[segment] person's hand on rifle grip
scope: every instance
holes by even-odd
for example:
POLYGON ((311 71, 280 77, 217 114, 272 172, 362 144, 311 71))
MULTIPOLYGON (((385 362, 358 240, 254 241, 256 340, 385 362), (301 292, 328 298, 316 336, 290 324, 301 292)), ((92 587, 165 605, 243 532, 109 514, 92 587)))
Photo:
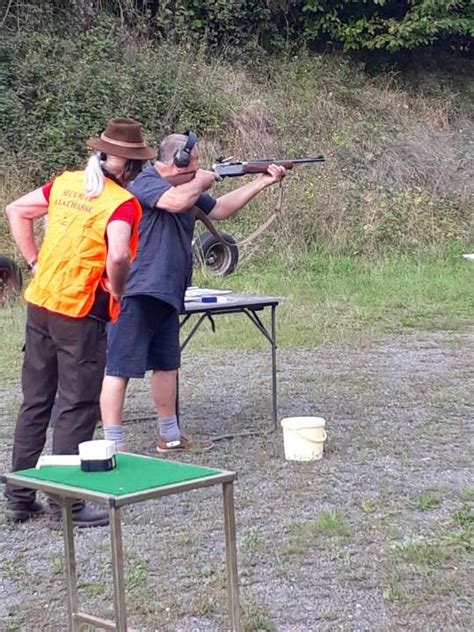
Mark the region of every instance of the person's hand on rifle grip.
POLYGON ((268 186, 282 181, 285 177, 287 172, 284 166, 272 164, 268 166, 267 172, 261 176, 265 181, 265 185, 268 186))
POLYGON ((216 180, 216 174, 212 171, 201 169, 197 169, 195 177, 202 189, 202 191, 206 191, 210 189, 214 184, 216 180))

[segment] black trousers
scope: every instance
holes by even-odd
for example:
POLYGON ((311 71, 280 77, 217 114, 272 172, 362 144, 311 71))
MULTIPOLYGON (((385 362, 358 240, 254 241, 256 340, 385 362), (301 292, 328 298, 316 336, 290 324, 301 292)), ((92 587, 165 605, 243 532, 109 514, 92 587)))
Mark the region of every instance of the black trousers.
MULTIPOLYGON (((99 400, 105 365, 106 349, 105 323, 88 317, 79 319, 63 316, 29 304, 27 310, 25 350, 22 372, 22 382, 23 400, 15 428, 12 463, 12 472, 34 467, 44 447, 52 409, 55 404, 55 418, 52 449, 53 454, 78 454, 78 443, 92 439, 96 425, 100 417, 99 400)), ((20 506, 34 501, 35 491, 9 485, 5 491, 10 506, 20 506)))

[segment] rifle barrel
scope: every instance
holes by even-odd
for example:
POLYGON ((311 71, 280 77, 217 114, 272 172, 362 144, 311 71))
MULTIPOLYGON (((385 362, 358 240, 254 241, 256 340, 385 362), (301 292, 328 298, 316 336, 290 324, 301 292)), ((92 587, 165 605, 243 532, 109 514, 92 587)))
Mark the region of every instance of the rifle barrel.
POLYGON ((317 162, 324 162, 325 160, 324 155, 320 155, 315 157, 305 158, 290 160, 290 162, 292 162, 296 164, 310 163, 317 162))
POLYGON ((274 164, 285 163, 290 162, 296 164, 300 164, 318 162, 324 162, 325 160, 323 155, 312 157, 307 158, 287 159, 260 159, 244 161, 248 164, 257 163, 267 163, 274 164))

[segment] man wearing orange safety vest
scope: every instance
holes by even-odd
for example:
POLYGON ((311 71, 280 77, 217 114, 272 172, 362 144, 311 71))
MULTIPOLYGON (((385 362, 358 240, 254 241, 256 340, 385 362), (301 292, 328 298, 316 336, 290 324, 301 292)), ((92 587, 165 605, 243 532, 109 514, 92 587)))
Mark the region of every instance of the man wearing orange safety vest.
MULTIPOLYGON (((90 139, 87 144, 96 150, 84 171, 66 172, 50 183, 25 195, 9 205, 6 210, 14 239, 34 277, 25 293, 27 308, 25 351, 22 373, 23 402, 19 412, 14 437, 12 471, 34 467, 44 447, 53 404, 56 410, 52 446, 53 454, 76 454, 80 442, 92 439, 99 414, 99 399, 106 355, 106 322, 117 318, 130 262, 136 255, 141 207, 135 198, 122 186, 137 175, 145 162, 157 153, 145 145, 139 123, 130 119, 112 119, 99 138, 90 139), (34 240, 33 220, 47 214, 48 224, 40 250, 34 240)), ((36 500, 34 491, 11 485, 7 487, 7 519, 13 522, 23 522, 43 512, 43 506, 36 500)), ((77 500, 73 505, 73 522, 78 526, 98 526, 108 524, 107 512, 96 510, 77 500)), ((51 520, 56 523, 60 518, 60 509, 52 497, 49 502, 51 520)))

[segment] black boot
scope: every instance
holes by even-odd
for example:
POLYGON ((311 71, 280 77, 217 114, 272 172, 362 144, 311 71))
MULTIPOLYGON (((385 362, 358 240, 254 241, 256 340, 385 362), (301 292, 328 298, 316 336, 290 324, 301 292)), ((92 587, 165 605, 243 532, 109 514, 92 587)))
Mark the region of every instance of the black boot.
MULTIPOLYGON (((109 515, 107 510, 98 508, 87 504, 82 501, 74 501, 72 505, 72 517, 73 525, 79 528, 99 526, 107 526, 109 523, 109 515)), ((59 528, 62 523, 62 515, 60 506, 51 496, 49 499, 49 508, 50 526, 53 528, 59 528)))
POLYGON ((6 511, 6 517, 7 521, 15 523, 21 523, 34 518, 44 513, 45 509, 41 503, 35 500, 30 503, 11 503, 7 502, 6 511))

